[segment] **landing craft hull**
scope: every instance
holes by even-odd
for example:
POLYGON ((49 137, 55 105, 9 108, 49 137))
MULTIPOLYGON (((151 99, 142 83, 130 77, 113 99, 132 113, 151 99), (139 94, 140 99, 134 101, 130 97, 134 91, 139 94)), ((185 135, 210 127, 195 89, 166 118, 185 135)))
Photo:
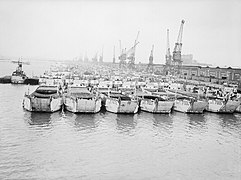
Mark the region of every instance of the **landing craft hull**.
POLYGON ((101 107, 101 100, 100 98, 96 99, 86 99, 76 98, 66 97, 64 101, 65 106, 66 110, 67 110, 74 113, 96 113, 100 111, 101 107))
POLYGON ((174 103, 173 101, 159 101, 157 102, 153 100, 148 99, 144 99, 142 100, 141 101, 140 106, 142 111, 145 111, 153 113, 170 113, 174 103))
POLYGON ((207 111, 211 112, 222 113, 232 113, 237 109, 240 104, 240 102, 238 101, 229 100, 226 102, 222 100, 216 99, 214 100, 209 100, 208 102, 208 106, 207 111))
POLYGON ((206 101, 197 101, 193 102, 193 104, 188 100, 175 100, 174 103, 173 109, 176 111, 180 112, 189 113, 203 113, 203 112, 206 108, 208 104, 206 101))
POLYGON ((55 112, 61 110, 63 103, 62 99, 61 97, 53 98, 39 98, 35 97, 25 96, 23 100, 23 108, 28 111, 35 112, 55 112))
POLYGON ((138 101, 136 100, 126 100, 128 101, 123 100, 119 101, 118 99, 112 98, 107 97, 106 102, 106 110, 113 113, 126 113, 133 114, 137 113, 139 107, 138 105, 138 101))
POLYGON ((235 111, 236 112, 241 113, 241 101, 239 101, 239 104, 235 111))

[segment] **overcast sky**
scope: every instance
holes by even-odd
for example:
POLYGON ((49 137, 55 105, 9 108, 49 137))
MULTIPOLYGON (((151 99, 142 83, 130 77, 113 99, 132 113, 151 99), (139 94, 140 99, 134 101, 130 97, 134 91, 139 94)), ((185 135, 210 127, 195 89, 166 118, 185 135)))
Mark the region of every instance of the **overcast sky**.
POLYGON ((237 0, 170 0, 156 1, 152 0, 132 1, 125 1, 121 0, 113 1, 93 1, 69 1, 65 0, 59 1, 28 1, 19 0, 13 1, 0 1, 0 55, 5 56, 49 58, 70 59, 85 53, 91 58, 104 47, 104 61, 112 61, 113 53, 113 46, 116 45, 116 58, 120 51, 119 44, 120 39, 122 43, 122 47, 130 48, 133 44, 139 30, 140 31, 139 40, 136 51, 136 63, 141 62, 148 62, 152 44, 154 44, 154 63, 165 63, 166 41, 166 29, 170 28, 170 46, 172 51, 176 40, 181 20, 185 20, 183 36, 183 49, 182 54, 193 54, 194 58, 200 62, 215 64, 221 66, 241 66, 241 1, 237 0))

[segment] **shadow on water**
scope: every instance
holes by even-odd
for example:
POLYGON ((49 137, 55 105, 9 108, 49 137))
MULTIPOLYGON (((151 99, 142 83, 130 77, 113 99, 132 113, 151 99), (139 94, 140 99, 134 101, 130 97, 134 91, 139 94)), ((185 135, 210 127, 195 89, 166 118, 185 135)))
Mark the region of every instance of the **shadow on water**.
POLYGON ((134 116, 136 115, 132 114, 117 114, 116 119, 117 125, 117 129, 121 131, 122 132, 129 132, 133 129, 135 128, 136 124, 135 120, 134 122, 134 116))

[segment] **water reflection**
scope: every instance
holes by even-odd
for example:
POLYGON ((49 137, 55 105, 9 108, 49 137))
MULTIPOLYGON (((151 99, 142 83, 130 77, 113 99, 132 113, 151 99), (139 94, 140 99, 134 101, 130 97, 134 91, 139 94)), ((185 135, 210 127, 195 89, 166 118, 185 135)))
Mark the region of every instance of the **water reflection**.
POLYGON ((159 129, 160 133, 163 134, 165 132, 169 134, 171 134, 173 131, 173 122, 172 115, 170 114, 151 114, 153 118, 152 117, 153 121, 153 126, 159 129))
POLYGON ((76 127, 80 130, 85 130, 89 129, 92 130, 96 128, 97 126, 98 128, 98 122, 96 118, 97 114, 74 114, 75 119, 74 122, 75 127, 76 127))
POLYGON ((47 113, 31 112, 26 112, 24 116, 26 121, 27 121, 29 125, 47 126, 49 126, 51 123, 52 115, 51 113, 47 113))
POLYGON ((134 122, 134 116, 136 115, 132 114, 117 114, 116 119, 117 125, 117 129, 121 131, 122 132, 131 132, 131 130, 135 128, 136 124, 135 120, 134 122))
POLYGON ((220 121, 219 123, 223 129, 228 130, 228 132, 234 132, 240 135, 241 137, 241 120, 238 115, 234 114, 218 114, 217 116, 220 121))
POLYGON ((160 127, 161 126, 166 126, 171 127, 173 122, 171 114, 152 114, 153 118, 153 125, 156 126, 160 127))
POLYGON ((203 114, 186 114, 187 116, 187 118, 189 121, 190 128, 195 128, 193 127, 198 128, 204 128, 206 126, 206 122, 205 115, 203 114))

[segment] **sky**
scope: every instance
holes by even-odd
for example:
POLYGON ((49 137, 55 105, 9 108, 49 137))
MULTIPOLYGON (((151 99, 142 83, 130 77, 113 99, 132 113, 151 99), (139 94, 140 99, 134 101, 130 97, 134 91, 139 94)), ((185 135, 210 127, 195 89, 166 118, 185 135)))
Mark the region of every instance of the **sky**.
POLYGON ((182 54, 193 54, 193 57, 199 62, 222 66, 241 67, 241 1, 237 0, 142 0, 118 0, 114 1, 108 0, 84 0, 80 1, 74 0, 45 0, 41 1, 33 0, 0 0, 0 55, 5 56, 31 58, 72 59, 86 53, 90 59, 98 52, 100 54, 103 47, 104 61, 112 61, 113 55, 113 49, 115 45, 116 60, 120 52, 120 39, 122 47, 130 48, 134 44, 138 31, 140 31, 136 53, 136 62, 148 63, 148 59, 151 51, 152 45, 154 45, 154 63, 164 64, 165 60, 167 33, 168 28, 170 32, 170 47, 172 52, 177 38, 181 20, 185 20, 183 31, 183 43, 182 54))

